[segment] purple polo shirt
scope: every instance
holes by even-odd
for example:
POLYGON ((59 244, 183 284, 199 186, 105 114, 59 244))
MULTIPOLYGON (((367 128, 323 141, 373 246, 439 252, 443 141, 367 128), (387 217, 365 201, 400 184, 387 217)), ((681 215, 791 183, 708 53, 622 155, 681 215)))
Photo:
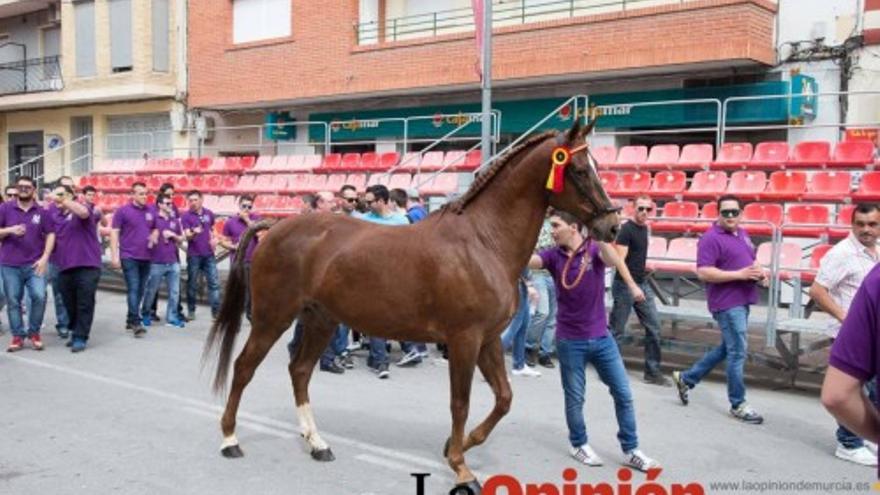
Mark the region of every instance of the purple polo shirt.
MULTIPOLYGON (((756 258, 756 250, 746 231, 740 227, 735 233, 728 232, 717 224, 713 225, 698 241, 696 266, 699 267, 714 267, 726 271, 733 271, 752 266, 756 258)), ((719 283, 705 283, 709 312, 717 312, 735 307, 754 304, 758 303, 758 288, 754 281, 737 281, 719 283)))
MULTIPOLYGON (((845 319, 831 349, 829 364, 850 376, 862 382, 876 380, 880 373, 880 265, 876 265, 864 279, 852 302, 845 319)), ((880 468, 878 468, 878 477, 880 477, 880 468)))
POLYGON ((599 255, 599 243, 591 242, 577 251, 564 277, 566 284, 571 284, 577 279, 585 252, 588 265, 579 284, 570 289, 566 289, 561 282, 565 265, 569 257, 567 252, 560 247, 543 250, 539 253, 545 269, 549 271, 555 282, 558 303, 556 335, 560 338, 570 340, 582 340, 599 338, 608 335, 607 323, 604 300, 605 284, 605 266, 599 255))
POLYGON ((56 248, 53 253, 55 257, 53 263, 57 265, 60 271, 81 267, 100 268, 102 249, 97 233, 97 226, 101 219, 101 213, 95 210, 93 205, 85 204, 90 214, 87 218, 83 219, 71 213, 55 207, 53 217, 56 235, 56 248))
POLYGON ((211 233, 215 220, 214 213, 203 207, 201 213, 188 211, 181 216, 183 228, 191 230, 199 226, 202 226, 202 232, 192 237, 189 241, 187 249, 187 254, 197 256, 213 256, 213 250, 210 243, 211 233))
POLYGON ((112 228, 120 230, 120 259, 132 259, 142 261, 150 261, 149 239, 155 220, 155 214, 146 206, 141 207, 131 202, 116 210, 112 219, 112 228))
MULTIPOLYGON (((247 229, 247 224, 238 216, 227 218, 227 220, 223 229, 223 235, 228 238, 229 238, 232 243, 238 243, 241 237, 247 229)), ((250 263, 252 260, 254 252, 258 243, 258 238, 254 235, 245 252, 245 263, 250 263)), ((252 215, 251 218, 252 222, 257 222, 261 220, 260 216, 252 215)))
POLYGON ((46 236, 55 230, 53 222, 47 211, 35 203, 26 211, 19 207, 17 200, 13 200, 0 205, 0 228, 4 228, 19 225, 24 225, 26 230, 25 235, 21 236, 9 235, 3 238, 0 247, 0 264, 7 266, 25 266, 33 264, 41 257, 45 248, 46 236))
POLYGON ((179 219, 171 217, 166 219, 161 216, 157 216, 155 220, 154 227, 159 232, 157 244, 151 249, 151 263, 171 264, 179 262, 178 253, 178 246, 173 240, 167 239, 163 236, 163 231, 169 230, 179 235, 183 235, 179 219))

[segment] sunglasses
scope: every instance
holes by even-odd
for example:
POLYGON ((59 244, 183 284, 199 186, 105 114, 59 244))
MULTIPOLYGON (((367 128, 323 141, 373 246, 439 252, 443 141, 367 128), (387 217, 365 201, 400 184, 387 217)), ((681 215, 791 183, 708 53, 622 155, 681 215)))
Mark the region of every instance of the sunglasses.
POLYGON ((649 212, 649 213, 653 211, 653 207, 648 207, 640 206, 636 208, 638 212, 649 212))
POLYGON ((357 198, 343 198, 346 202, 351 203, 355 203, 357 202, 357 198))
POLYGON ((734 218, 738 217, 741 213, 741 209, 725 209, 720 211, 721 216, 725 218, 734 218))
POLYGON ((251 210, 253 206, 254 205, 248 204, 241 204, 240 207, 241 209, 246 210, 251 210))

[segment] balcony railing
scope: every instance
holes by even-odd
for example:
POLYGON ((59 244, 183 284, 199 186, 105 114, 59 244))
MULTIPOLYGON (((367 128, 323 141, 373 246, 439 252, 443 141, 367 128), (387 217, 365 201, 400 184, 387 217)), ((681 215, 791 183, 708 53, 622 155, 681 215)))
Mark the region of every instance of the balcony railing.
POLYGON ((51 91, 58 91, 63 89, 63 83, 59 56, 49 57, 4 63, 0 63, 0 95, 7 95, 51 91))
MULTIPOLYGON (((496 0, 492 6, 493 27, 500 27, 542 21, 575 17, 612 12, 618 12, 653 6, 672 4, 682 4, 693 0, 522 0, 500 3, 496 0)), ((356 24, 355 29, 359 44, 366 44, 428 37, 459 32, 466 32, 474 29, 474 17, 471 7, 467 7, 396 18, 390 18, 385 21, 383 37, 380 22, 374 21, 356 24)))

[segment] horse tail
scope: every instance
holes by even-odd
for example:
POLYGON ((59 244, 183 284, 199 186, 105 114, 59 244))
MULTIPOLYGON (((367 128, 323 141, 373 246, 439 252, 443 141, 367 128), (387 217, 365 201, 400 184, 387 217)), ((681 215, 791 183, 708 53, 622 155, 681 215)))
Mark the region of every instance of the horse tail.
POLYGON ((231 357, 236 337, 241 327, 242 321, 242 315, 245 309, 247 285, 244 259, 246 248, 257 233, 270 227, 270 223, 265 220, 249 227, 242 236, 227 281, 221 306, 217 317, 212 326, 207 339, 203 355, 203 363, 212 350, 219 344, 218 358, 213 386, 214 391, 219 394, 225 389, 231 357))

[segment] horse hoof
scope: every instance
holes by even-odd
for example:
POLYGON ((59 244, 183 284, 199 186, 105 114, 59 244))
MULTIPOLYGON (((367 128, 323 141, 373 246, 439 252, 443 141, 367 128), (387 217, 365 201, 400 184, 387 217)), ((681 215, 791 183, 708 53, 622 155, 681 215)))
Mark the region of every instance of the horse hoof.
POLYGON ((456 485, 450 493, 450 495, 481 495, 482 491, 481 485, 476 479, 470 481, 466 483, 461 483, 456 485))
POLYGON ((319 450, 311 450, 311 456, 314 460, 322 462, 330 462, 335 460, 335 457, 330 448, 319 450))
POLYGON ((445 443, 443 450, 443 457, 446 458, 448 457, 448 454, 450 446, 451 441, 451 437, 448 437, 445 443))
POLYGON ((239 445, 231 445, 221 449, 221 453, 224 457, 229 458, 240 458, 244 456, 243 452, 239 445))

